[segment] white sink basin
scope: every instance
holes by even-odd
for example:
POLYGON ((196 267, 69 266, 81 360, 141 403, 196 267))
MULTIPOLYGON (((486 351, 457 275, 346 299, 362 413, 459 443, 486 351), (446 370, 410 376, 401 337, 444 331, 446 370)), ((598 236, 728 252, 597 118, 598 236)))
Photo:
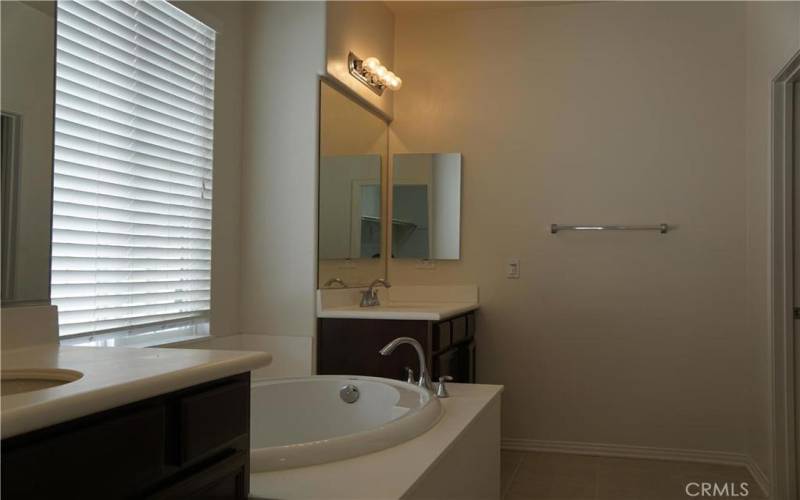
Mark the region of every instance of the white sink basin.
POLYGON ((78 371, 63 369, 18 369, 16 370, 2 370, 0 373, 0 396, 6 396, 30 392, 60 386, 80 379, 84 375, 78 371))

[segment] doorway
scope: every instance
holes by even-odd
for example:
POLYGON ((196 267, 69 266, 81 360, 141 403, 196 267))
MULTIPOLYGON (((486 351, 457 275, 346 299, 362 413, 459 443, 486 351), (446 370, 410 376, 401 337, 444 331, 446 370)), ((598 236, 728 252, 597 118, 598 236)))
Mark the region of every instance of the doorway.
POLYGON ((773 82, 772 109, 772 215, 771 220, 772 250, 772 338, 774 467, 772 481, 773 499, 798 499, 798 478, 800 473, 800 415, 797 406, 800 401, 800 55, 798 52, 773 82))

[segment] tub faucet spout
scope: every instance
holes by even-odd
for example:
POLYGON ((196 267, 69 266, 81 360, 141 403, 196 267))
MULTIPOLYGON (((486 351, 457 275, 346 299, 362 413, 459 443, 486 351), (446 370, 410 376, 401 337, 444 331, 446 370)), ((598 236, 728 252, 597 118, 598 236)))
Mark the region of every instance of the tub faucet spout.
POLYGON ((420 366, 419 370, 420 376, 417 385, 430 391, 433 392, 433 386, 429 374, 425 357, 424 351, 421 344, 415 339, 408 337, 398 337, 390 342, 379 351, 381 355, 386 356, 390 355, 399 345, 405 344, 409 344, 416 350, 420 366))

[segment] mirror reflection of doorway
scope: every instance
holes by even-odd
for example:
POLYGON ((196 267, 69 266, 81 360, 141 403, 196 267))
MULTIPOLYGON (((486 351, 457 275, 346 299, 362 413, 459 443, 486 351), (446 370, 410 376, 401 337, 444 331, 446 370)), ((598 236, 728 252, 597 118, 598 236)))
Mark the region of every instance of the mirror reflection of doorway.
POLYGON ((401 184, 393 186, 392 243, 392 257, 399 258, 430 259, 429 193, 427 184, 401 184))

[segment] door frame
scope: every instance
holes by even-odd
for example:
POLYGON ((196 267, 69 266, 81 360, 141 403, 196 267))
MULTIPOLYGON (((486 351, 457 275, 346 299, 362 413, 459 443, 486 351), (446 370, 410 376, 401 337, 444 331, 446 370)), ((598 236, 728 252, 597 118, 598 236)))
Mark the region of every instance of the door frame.
POLYGON ((797 403, 795 396, 795 348, 794 317, 794 239, 795 223, 794 210, 794 171, 797 153, 793 148, 795 129, 800 123, 794 123, 794 87, 800 84, 800 52, 798 52, 780 72, 772 83, 771 144, 771 193, 770 240, 772 248, 768 255, 771 260, 770 286, 772 359, 772 386, 774 465, 771 476, 773 498, 778 500, 798 498, 796 425, 797 403))

